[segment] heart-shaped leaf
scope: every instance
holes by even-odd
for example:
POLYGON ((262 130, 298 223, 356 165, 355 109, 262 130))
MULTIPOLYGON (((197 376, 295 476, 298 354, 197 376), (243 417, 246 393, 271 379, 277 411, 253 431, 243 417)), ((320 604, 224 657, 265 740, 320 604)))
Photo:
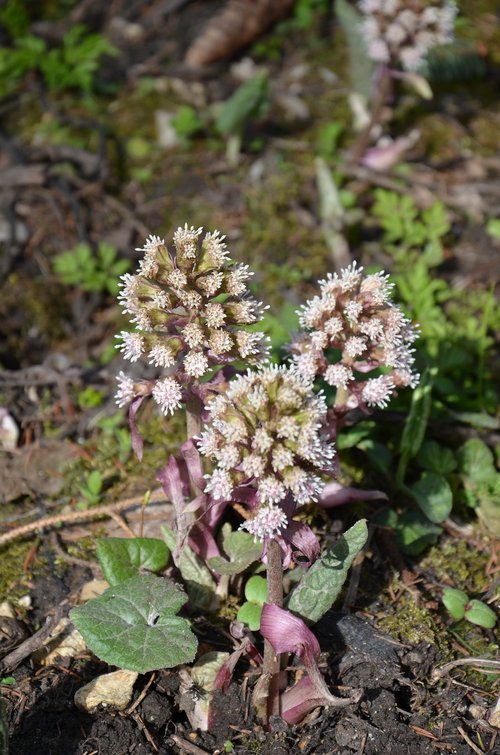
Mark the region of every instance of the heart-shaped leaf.
POLYGON ((449 484, 445 478, 432 472, 423 472, 420 479, 410 487, 413 495, 420 508, 431 522, 436 523, 441 523, 448 517, 451 511, 453 502, 453 495, 449 484))
POLYGON ((415 555, 421 553, 428 547, 436 542, 442 531, 442 528, 431 522, 421 511, 415 510, 405 512, 397 517, 395 534, 397 543, 403 552, 411 555, 415 555))
POLYGON ((109 664, 141 673, 162 668, 171 668, 190 661, 194 658, 197 647, 197 640, 191 629, 187 620, 175 615, 187 600, 187 596, 172 581, 152 575, 139 575, 107 589, 100 597, 89 601, 84 605, 72 609, 70 616, 89 648, 95 655, 109 664))
POLYGON ((455 470, 457 466, 456 456, 451 449, 441 446, 434 441, 426 441, 423 444, 417 456, 418 463, 424 468, 428 470, 445 476, 455 470))
POLYGON ((338 539, 308 570, 292 593, 288 603, 288 608, 292 611, 313 623, 318 621, 332 606, 339 594, 346 579, 348 570, 356 556, 365 544, 368 536, 366 520, 359 521, 338 539))
POLYGON ((107 538, 98 540, 96 548, 97 556, 105 578, 110 585, 115 585, 139 574, 141 569, 153 572, 158 572, 166 566, 170 553, 166 545, 162 540, 150 538, 107 538))

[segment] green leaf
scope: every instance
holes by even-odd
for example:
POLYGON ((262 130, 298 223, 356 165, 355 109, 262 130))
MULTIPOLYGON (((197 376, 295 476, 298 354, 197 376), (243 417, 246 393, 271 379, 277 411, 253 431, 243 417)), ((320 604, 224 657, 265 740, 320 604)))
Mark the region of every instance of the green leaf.
POLYGON ((238 611, 237 616, 237 621, 247 624, 252 631, 257 631, 260 627, 260 621, 263 608, 263 605, 252 602, 245 602, 238 611))
POLYGON ((432 391, 433 379, 436 373, 434 368, 430 370, 428 368, 423 375, 420 383, 413 392, 410 411, 406 421, 401 440, 400 449, 401 454, 397 472, 397 483, 401 485, 404 479, 408 463, 418 452, 423 441, 427 425, 431 407, 432 391))
POLYGON ((422 213, 422 218, 426 226, 427 233, 429 238, 435 240, 440 238, 450 231, 450 224, 447 211, 445 205, 439 201, 435 201, 430 207, 423 210, 422 213))
POLYGON ((210 558, 208 562, 211 569, 219 574, 232 575, 243 572, 249 565, 261 558, 262 552, 262 543, 254 542, 253 536, 248 533, 238 531, 232 532, 229 527, 229 533, 224 532, 223 543, 223 548, 225 552, 229 557, 229 561, 219 556, 210 558))
POLYGON ((194 108, 188 105, 182 105, 172 119, 172 125, 179 136, 188 139, 198 133, 203 129, 203 123, 194 108))
POLYGON ((248 601, 258 604, 263 605, 267 598, 267 583, 266 579, 260 576, 252 576, 247 582, 245 586, 245 596, 248 601))
POLYGON ((345 0, 335 0, 335 11, 347 39, 349 58, 349 69, 352 89, 361 95, 368 101, 370 101, 373 76, 374 65, 368 56, 366 49, 366 43, 360 27, 361 17, 356 8, 345 0))
POLYGON ((490 415, 485 412, 458 412, 447 409, 447 413, 454 419, 465 424, 468 424, 479 429, 494 430, 500 430, 500 422, 499 418, 490 415))
POLYGON ((97 470, 92 470, 87 478, 86 483, 88 490, 93 496, 97 496, 101 492, 102 488, 102 478, 101 473, 97 470))
POLYGON ((89 649, 99 658, 112 665, 142 673, 163 668, 171 668, 193 660, 197 647, 197 641, 187 620, 176 615, 188 598, 172 581, 152 575, 140 575, 106 590, 101 596, 73 609, 70 613, 71 619, 82 635, 89 649))
POLYGON ((348 571, 354 559, 366 543, 368 535, 366 520, 362 519, 354 525, 335 542, 327 550, 309 569, 291 594, 287 607, 292 611, 313 623, 317 622, 331 607, 340 593, 347 576, 348 571))
POLYGON ((403 552, 412 555, 417 555, 421 553, 429 546, 435 543, 443 530, 440 527, 430 521, 424 514, 419 511, 407 511, 399 517, 395 533, 397 543, 403 552))
POLYGON ((496 218, 490 218, 486 224, 486 232, 492 237, 496 239, 500 239, 500 219, 496 218))
POLYGON ((375 422, 368 421, 358 423, 355 427, 349 428, 345 428, 339 435, 336 442, 336 447, 341 450, 356 447, 362 441, 370 436, 375 426, 375 422))
POLYGON ((253 117, 259 117, 263 113, 268 101, 268 73, 262 73, 244 82, 224 104, 216 120, 216 128, 219 133, 225 135, 239 135, 246 121, 253 117))
POLYGON ((466 593, 460 590, 453 588, 447 587, 443 589, 442 601, 452 618, 458 621, 464 618, 466 605, 470 601, 466 593))
POLYGON ((465 442, 458 452, 459 464, 460 472, 468 479, 478 484, 483 484, 488 485, 495 478, 497 473, 495 467, 493 454, 489 448, 484 442, 477 438, 472 438, 465 442))
POLYGON ((319 156, 323 157, 325 159, 330 159, 335 153, 337 149, 340 136, 344 130, 344 126, 338 122, 329 122, 320 129, 316 143, 316 150, 319 156))
POLYGON ((98 540, 96 546, 97 556, 105 578, 112 586, 138 575, 141 569, 153 572, 158 572, 166 566, 170 553, 166 545, 162 540, 150 538, 107 538, 98 540))
POLYGON ((117 254, 117 250, 111 245, 102 241, 98 246, 98 255, 100 259, 103 269, 109 269, 113 263, 115 259, 117 254))
MULTIPOLYGON (((183 547, 178 566, 185 583, 188 594, 192 605, 197 608, 204 609, 209 607, 213 601, 215 593, 216 585, 211 573, 201 560, 194 552, 187 543, 183 547)), ((164 524, 161 528, 163 538, 171 552, 175 552, 176 542, 176 537, 174 532, 164 524)))
POLYGON ((474 599, 469 602, 465 612, 465 618, 472 623, 488 629, 493 629, 496 623, 497 619, 496 613, 486 604, 478 600, 474 599))
POLYGON ((457 461, 453 452, 449 449, 441 446, 434 441, 425 441, 417 455, 417 460, 420 466, 430 471, 443 475, 449 474, 455 470, 457 466, 457 461))
POLYGON ((421 509, 432 523, 442 523, 449 515, 451 511, 453 502, 453 496, 452 491, 446 479, 440 475, 430 472, 423 472, 420 479, 410 487, 413 496, 421 509))

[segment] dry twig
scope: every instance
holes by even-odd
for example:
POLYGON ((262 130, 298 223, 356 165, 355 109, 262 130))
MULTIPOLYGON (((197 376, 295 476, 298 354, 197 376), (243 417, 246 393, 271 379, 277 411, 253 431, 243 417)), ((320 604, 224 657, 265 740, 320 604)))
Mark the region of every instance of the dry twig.
MULTIPOLYGON (((114 518, 117 513, 133 506, 143 504, 143 496, 135 496, 123 500, 102 506, 97 507, 84 511, 76 511, 68 513, 63 513, 44 518, 26 525, 17 528, 0 536, 0 546, 14 541, 20 538, 33 533, 40 529, 52 528, 61 524, 68 525, 89 521, 100 518, 114 518)), ((160 503, 164 502, 164 498, 150 499, 149 504, 160 503)), ((122 521, 119 526, 124 526, 122 521)))

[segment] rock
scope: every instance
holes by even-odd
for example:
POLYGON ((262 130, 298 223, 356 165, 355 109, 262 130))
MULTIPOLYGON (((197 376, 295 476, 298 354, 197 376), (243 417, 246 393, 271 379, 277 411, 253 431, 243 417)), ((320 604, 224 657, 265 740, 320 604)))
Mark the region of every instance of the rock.
POLYGON ((75 693, 74 700, 76 705, 80 710, 91 713, 100 705, 107 707, 111 707, 118 710, 123 710, 129 705, 132 698, 133 690, 133 686, 138 676, 137 672, 126 670, 119 670, 98 677, 80 689, 75 693))

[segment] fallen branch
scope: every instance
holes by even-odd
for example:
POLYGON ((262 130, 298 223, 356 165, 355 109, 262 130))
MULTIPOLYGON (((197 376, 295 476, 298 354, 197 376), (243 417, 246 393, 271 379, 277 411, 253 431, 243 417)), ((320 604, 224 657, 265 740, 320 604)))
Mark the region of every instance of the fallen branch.
MULTIPOLYGON (((26 525, 21 526, 9 532, 0 535, 0 546, 11 542, 42 529, 52 528, 61 524, 68 525, 89 521, 100 518, 112 518, 119 512, 136 505, 142 505, 144 501, 143 497, 134 496, 120 501, 86 510, 58 514, 44 518, 26 525)), ((161 503, 165 501, 164 497, 151 499, 147 504, 161 503)))

